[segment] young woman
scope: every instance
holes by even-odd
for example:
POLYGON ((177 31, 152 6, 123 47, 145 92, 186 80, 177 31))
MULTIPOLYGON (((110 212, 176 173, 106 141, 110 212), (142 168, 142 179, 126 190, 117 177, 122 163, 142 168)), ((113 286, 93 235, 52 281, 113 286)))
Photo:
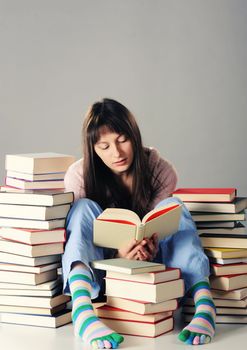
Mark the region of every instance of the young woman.
POLYGON ((86 115, 83 126, 83 158, 73 164, 68 170, 65 177, 65 187, 67 191, 74 191, 75 201, 68 215, 66 224, 67 238, 63 260, 64 292, 72 295, 72 318, 74 325, 75 333, 94 348, 115 348, 123 341, 123 337, 107 327, 95 316, 92 305, 91 300, 97 297, 102 285, 104 274, 101 270, 93 270, 89 264, 93 260, 116 257, 161 262, 168 266, 180 268, 184 279, 186 292, 191 294, 195 302, 196 312, 190 324, 185 327, 179 335, 179 339, 186 343, 198 345, 209 342, 215 333, 215 308, 211 295, 208 281, 209 269, 208 260, 202 249, 195 225, 187 209, 183 206, 182 214, 178 232, 159 242, 155 234, 149 239, 145 239, 140 242, 133 240, 129 245, 118 250, 97 247, 93 243, 93 221, 106 207, 118 207, 132 209, 141 217, 156 206, 163 205, 170 202, 179 202, 174 198, 168 197, 175 188, 177 181, 177 175, 172 165, 167 161, 161 158, 156 150, 143 147, 140 131, 134 117, 126 107, 113 99, 105 99, 92 105, 86 115))

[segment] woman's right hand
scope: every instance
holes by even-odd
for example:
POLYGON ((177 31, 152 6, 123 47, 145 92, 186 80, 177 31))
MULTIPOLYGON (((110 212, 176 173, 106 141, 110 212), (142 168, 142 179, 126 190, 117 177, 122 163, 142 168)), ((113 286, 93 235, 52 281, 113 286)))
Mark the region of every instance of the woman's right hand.
POLYGON ((117 254, 116 257, 120 258, 124 258, 134 260, 148 260, 149 257, 147 252, 145 248, 145 245, 148 243, 144 240, 140 241, 133 239, 124 247, 119 249, 117 254))

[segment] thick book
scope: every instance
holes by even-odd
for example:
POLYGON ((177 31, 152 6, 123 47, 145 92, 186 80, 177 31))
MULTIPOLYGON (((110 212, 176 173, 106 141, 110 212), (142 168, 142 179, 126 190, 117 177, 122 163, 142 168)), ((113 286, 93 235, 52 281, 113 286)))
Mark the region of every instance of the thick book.
MULTIPOLYGON (((247 316, 239 315, 216 315, 216 323, 219 324, 247 324, 247 316)), ((185 322, 190 322, 194 316, 194 314, 185 314, 184 317, 185 322)))
POLYGON ((107 305, 98 306, 95 310, 98 317, 103 319, 103 323, 105 318, 109 319, 116 319, 133 321, 144 322, 154 323, 166 318, 172 316, 172 312, 170 311, 156 313, 147 315, 143 315, 132 312, 117 308, 107 305))
POLYGON ((247 274, 238 274, 238 275, 218 276, 210 276, 210 284, 213 289, 217 289, 227 291, 229 291, 233 290, 247 287, 247 274))
POLYGON ((61 304, 56 306, 52 308, 32 307, 21 306, 15 305, 0 305, 0 313, 20 313, 24 314, 43 315, 53 315, 57 313, 66 308, 66 302, 65 304, 61 304))
POLYGON ((222 228, 224 227, 218 228, 213 227, 203 228, 197 228, 197 231, 199 235, 203 233, 211 233, 220 235, 223 234, 247 234, 247 230, 245 226, 241 223, 240 222, 236 222, 235 226, 232 228, 222 228))
POLYGON ((0 212, 1 218, 11 218, 37 220, 44 220, 61 219, 66 217, 70 208, 70 204, 66 204, 53 206, 42 206, 24 205, 4 204, 0 204, 0 212))
POLYGON ((92 261, 91 266, 96 269, 100 269, 102 270, 119 272, 130 275, 139 274, 150 272, 158 271, 162 271, 165 269, 165 265, 163 264, 145 261, 136 260, 132 260, 123 258, 113 258, 115 259, 110 259, 98 260, 92 261))
POLYGON ((205 234, 205 233, 200 235, 201 243, 202 241, 202 246, 206 248, 211 247, 211 248, 215 247, 226 248, 247 248, 247 235, 220 235, 220 236, 216 234, 205 234))
POLYGON ((230 275, 243 274, 247 274, 247 263, 240 263, 242 262, 238 263, 224 265, 213 263, 211 265, 211 271, 213 275, 218 276, 230 275))
POLYGON ((199 222, 205 222, 209 221, 213 222, 222 221, 241 221, 245 220, 245 213, 243 210, 242 212, 236 213, 224 213, 204 212, 191 212, 191 215, 193 219, 196 223, 199 222))
POLYGON ((27 285, 27 284, 16 281, 12 282, 5 282, 1 281, 0 284, 0 288, 3 289, 11 289, 24 290, 45 291, 49 291, 53 289, 62 284, 62 278, 61 276, 57 276, 56 272, 55 275, 55 277, 47 281, 37 285, 27 285))
POLYGON ((1 186, 0 197, 0 204, 14 204, 40 206, 50 206, 73 203, 74 197, 73 192, 68 192, 53 190, 36 192, 38 191, 24 191, 18 190, 14 191, 10 191, 10 187, 5 190, 1 186))
POLYGON ((209 261, 213 264, 213 263, 215 264, 226 265, 240 263, 247 263, 247 258, 238 258, 228 259, 224 259, 209 257, 209 261))
POLYGON ((39 174, 27 173, 15 171, 8 170, 6 175, 8 177, 25 180, 29 181, 33 181, 52 180, 63 180, 65 175, 65 172, 61 172, 49 173, 39 174))
POLYGON ((33 315, 14 313, 1 313, 1 322, 4 323, 18 324, 25 325, 36 326, 52 328, 57 328, 66 324, 71 323, 71 310, 69 310, 65 309, 55 314, 50 316, 44 315, 33 315))
POLYGON ((16 241, 32 245, 39 244, 43 244, 59 242, 64 242, 66 238, 66 232, 64 228, 60 228, 52 230, 43 230, 25 229, 19 228, 3 227, 1 228, 0 229, 0 237, 4 238, 4 239, 16 241))
POLYGON ((0 271, 6 271, 27 272, 39 274, 40 273, 51 270, 61 267, 61 262, 48 264, 37 266, 30 266, 20 265, 9 263, 4 263, 0 262, 0 271))
POLYGON ((16 154, 12 154, 6 155, 5 162, 5 169, 15 171, 26 173, 37 174, 42 174, 58 172, 66 172, 68 168, 71 164, 75 162, 75 158, 74 156, 56 153, 50 152, 40 153, 16 154))
MULTIPOLYGON (((219 315, 246 315, 247 317, 247 310, 246 308, 228 307, 216 307, 216 314, 219 315)), ((195 312, 195 307, 191 306, 184 306, 183 308, 183 312, 186 313, 191 313, 195 312)))
POLYGON ((198 229, 203 228, 203 229, 208 228, 234 228, 236 225, 236 221, 203 221, 199 221, 195 223, 198 229))
MULTIPOLYGON (((227 308, 242 308, 246 309, 245 312, 247 311, 247 298, 245 298, 241 300, 232 300, 224 299, 214 298, 214 303, 216 307, 227 308)), ((194 302, 193 298, 187 298, 186 301, 185 306, 194 306, 194 302)), ((225 313, 227 313, 226 311, 225 313)), ((236 311, 235 313, 237 313, 236 311)))
POLYGON ((39 274, 23 272, 9 271, 0 271, 0 280, 1 282, 14 283, 19 283, 29 285, 37 285, 57 278, 57 269, 53 269, 55 270, 50 270, 39 274))
POLYGON ((57 228, 64 228, 65 224, 65 218, 61 219, 43 220, 34 220, 26 219, 12 218, 8 218, 0 217, 0 227, 10 227, 23 228, 38 229, 51 230, 57 228))
POLYGON ((94 221, 94 244, 98 246, 119 249, 133 239, 141 240, 145 237, 151 237, 153 233, 157 233, 160 240, 166 236, 174 233, 178 230, 182 207, 182 205, 172 203, 152 210, 144 216, 142 221, 136 213, 128 209, 108 208, 101 213, 94 221))
POLYGON ((4 263, 8 263, 20 265, 33 266, 37 266, 59 262, 61 261, 61 255, 59 254, 53 255, 49 255, 37 257, 28 257, 20 255, 9 253, 1 252, 0 250, 0 262, 4 263))
POLYGON ((211 291, 213 298, 222 299, 228 300, 241 301, 241 300, 246 298, 247 296, 247 286, 246 288, 234 289, 236 290, 229 291, 225 291, 214 289, 211 288, 211 291))
POLYGON ((112 296, 150 302, 157 303, 168 300, 182 297, 184 294, 184 283, 183 279, 179 279, 162 283, 153 284, 147 283, 129 281, 109 278, 105 278, 106 286, 105 295, 112 296))
POLYGON ((0 239, 0 251, 3 252, 9 253, 26 256, 29 257, 36 257, 56 254, 62 254, 64 250, 64 246, 63 242, 52 243, 35 245, 31 245, 0 239))
POLYGON ((22 296, 26 296, 45 297, 51 297, 56 295, 57 294, 61 294, 62 292, 62 284, 50 290, 43 290, 27 289, 25 286, 21 288, 26 288, 26 289, 8 288, 10 289, 4 288, 0 288, 0 295, 22 296))
POLYGON ((51 297, 47 297, 25 296, 5 295, 1 295, 1 305, 13 305, 31 307, 35 307, 52 308, 58 305, 68 303, 66 302, 70 301, 70 296, 61 294, 51 297))
POLYGON ((197 202, 231 202, 236 196, 236 192, 237 192, 235 188, 179 188, 172 193, 172 196, 180 198, 182 201, 197 202))
POLYGON ((213 248, 208 247, 203 249, 205 250, 204 251, 208 257, 212 257, 224 259, 237 258, 247 258, 247 249, 237 248, 227 248, 211 247, 213 248))
POLYGON ((63 189, 64 187, 64 180, 49 180, 35 181, 31 181, 19 179, 9 177, 5 177, 5 184, 8 186, 26 190, 31 190, 50 189, 63 189))
POLYGON ((141 322, 125 320, 111 319, 104 319, 104 324, 115 331, 121 334, 131 335, 138 336, 149 337, 153 338, 159 336, 168 332, 172 331, 174 326, 174 321, 172 316, 167 318, 159 321, 155 323, 141 322))
POLYGON ((177 309, 178 307, 178 303, 177 299, 173 299, 165 301, 158 303, 154 303, 135 300, 111 296, 107 296, 107 305, 117 308, 119 308, 128 311, 133 312, 144 315, 169 311, 173 311, 177 309))
POLYGON ((181 272, 179 268, 166 268, 165 270, 161 271, 134 274, 130 275, 129 274, 112 271, 107 271, 106 273, 106 277, 118 279, 123 280, 129 280, 137 282, 153 283, 152 284, 164 282, 173 280, 181 278, 181 272))
POLYGON ((184 203, 188 210, 194 212, 211 212, 234 213, 238 213, 242 211, 247 208, 247 198, 245 197, 236 197, 233 201, 228 203, 218 202, 186 202, 184 203))

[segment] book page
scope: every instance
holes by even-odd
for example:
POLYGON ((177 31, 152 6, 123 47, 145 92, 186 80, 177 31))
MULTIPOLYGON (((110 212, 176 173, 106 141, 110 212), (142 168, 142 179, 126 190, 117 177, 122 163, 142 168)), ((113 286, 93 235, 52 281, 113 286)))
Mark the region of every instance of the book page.
POLYGON ((139 217, 136 213, 132 211, 127 209, 115 208, 108 208, 104 210, 97 218, 98 219, 113 221, 128 221, 136 225, 140 224, 141 221, 139 217))

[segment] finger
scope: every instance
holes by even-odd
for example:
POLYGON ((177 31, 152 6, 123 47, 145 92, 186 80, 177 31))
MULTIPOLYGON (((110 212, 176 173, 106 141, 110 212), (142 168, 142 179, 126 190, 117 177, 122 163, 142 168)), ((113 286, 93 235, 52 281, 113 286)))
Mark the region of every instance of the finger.
POLYGON ((143 249, 143 245, 144 244, 140 243, 138 244, 130 251, 129 251, 128 255, 131 260, 135 255, 136 255, 139 250, 143 251, 142 252, 146 251, 143 249))
POLYGON ((132 251, 135 246, 137 246, 138 242, 136 239, 132 239, 126 246, 126 253, 128 253, 132 251))

